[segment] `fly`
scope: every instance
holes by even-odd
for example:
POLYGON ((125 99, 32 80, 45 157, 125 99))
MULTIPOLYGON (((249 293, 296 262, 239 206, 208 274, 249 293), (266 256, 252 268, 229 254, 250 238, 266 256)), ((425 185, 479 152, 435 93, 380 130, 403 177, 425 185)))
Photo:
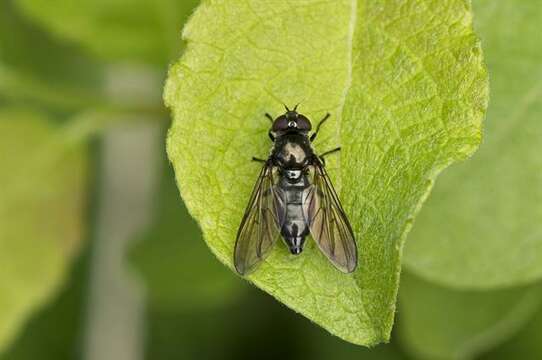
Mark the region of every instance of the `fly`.
POLYGON ((307 235, 311 234, 321 251, 338 270, 347 273, 353 272, 357 265, 357 248, 351 226, 325 169, 324 157, 341 149, 337 148, 318 155, 314 153, 311 143, 315 140, 321 125, 330 117, 329 112, 318 124, 315 131, 309 136, 312 126, 308 118, 297 112, 297 106, 291 111, 286 106, 286 113, 274 119, 268 114, 264 114, 273 124, 268 134, 273 143, 272 151, 267 160, 252 158, 263 164, 238 231, 234 253, 234 262, 237 272, 243 275, 250 273, 269 253, 278 238, 282 237, 291 254, 298 255, 302 252, 307 235))

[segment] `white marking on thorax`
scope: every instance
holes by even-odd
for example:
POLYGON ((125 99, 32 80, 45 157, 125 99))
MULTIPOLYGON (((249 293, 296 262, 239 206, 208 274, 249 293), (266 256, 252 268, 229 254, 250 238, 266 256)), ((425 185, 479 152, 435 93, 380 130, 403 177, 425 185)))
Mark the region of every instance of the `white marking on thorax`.
POLYGON ((306 157, 305 151, 298 144, 292 143, 286 143, 283 150, 283 156, 284 154, 286 159, 289 159, 290 155, 293 155, 297 163, 303 163, 306 157))

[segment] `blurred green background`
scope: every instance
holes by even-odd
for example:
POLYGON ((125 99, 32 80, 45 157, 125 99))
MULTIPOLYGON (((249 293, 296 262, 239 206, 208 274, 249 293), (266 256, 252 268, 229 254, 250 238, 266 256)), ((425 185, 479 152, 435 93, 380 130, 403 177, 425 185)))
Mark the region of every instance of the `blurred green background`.
MULTIPOLYGON (((0 0, 0 358, 5 360, 128 359, 542 359, 542 288, 537 270, 542 262, 535 249, 542 247, 542 169, 540 152, 542 141, 542 47, 540 43, 542 0, 473 0, 475 24, 482 39, 492 86, 484 145, 474 159, 448 170, 416 223, 405 250, 406 262, 401 284, 396 324, 391 343, 367 349, 341 341, 234 275, 211 254, 178 195, 172 170, 165 157, 164 140, 170 118, 160 99, 168 65, 181 55, 180 29, 199 2, 195 0, 0 0), (481 242, 481 251, 491 248, 487 263, 470 262, 465 271, 481 276, 468 278, 439 275, 443 266, 424 266, 425 255, 438 260, 438 252, 462 238, 481 242), (518 245, 533 255, 531 268, 521 267, 522 259, 494 256, 518 245), (490 265, 500 266, 503 273, 519 274, 505 279, 498 274, 487 283, 481 280, 490 265), (443 222, 452 239, 435 240, 443 222), (447 208, 455 208, 460 215, 448 217, 447 208), (506 154, 491 157, 499 147, 506 154)), ((461 268, 449 273, 461 275, 461 268)))

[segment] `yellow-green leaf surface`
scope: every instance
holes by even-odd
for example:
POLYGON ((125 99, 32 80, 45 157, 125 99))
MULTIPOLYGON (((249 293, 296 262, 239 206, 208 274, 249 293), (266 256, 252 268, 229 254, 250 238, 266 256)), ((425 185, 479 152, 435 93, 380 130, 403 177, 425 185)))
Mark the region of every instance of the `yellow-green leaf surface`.
POLYGON ((0 275, 0 350, 7 345, 31 313, 39 307, 62 283, 71 260, 78 249, 82 235, 82 219, 86 166, 86 154, 82 148, 62 143, 59 139, 59 131, 39 115, 27 111, 1 109, 0 114, 0 261, 2 268, 0 275))
POLYGON ((471 359, 501 343, 520 330, 537 311, 541 303, 542 287, 538 285, 501 290, 485 291, 459 291, 431 284, 408 273, 404 272, 399 297, 400 310, 399 338, 406 349, 417 359, 437 360, 442 359, 458 360, 463 359, 471 359))
POLYGON ((542 135, 542 47, 540 41, 540 25, 542 21, 542 3, 537 0, 474 0, 475 24, 480 32, 491 77, 492 89, 485 139, 481 149, 472 160, 453 168, 438 181, 435 191, 419 218, 406 246, 405 261, 408 268, 423 277, 442 284, 463 288, 492 288, 532 282, 542 276, 542 135))
POLYGON ((271 145, 266 133, 270 125, 263 115, 266 111, 276 115, 283 111, 282 102, 291 106, 301 101, 300 110, 316 122, 328 111, 333 115, 314 145, 319 153, 341 144, 342 154, 329 162, 328 170, 334 183, 341 186, 340 196, 353 225, 359 246, 360 264, 355 274, 346 275, 333 268, 310 240, 302 256, 292 257, 279 242, 271 255, 249 280, 287 305, 344 339, 358 344, 369 345, 388 340, 393 320, 403 238, 437 174, 447 165, 472 153, 480 141, 480 129, 487 99, 487 79, 478 42, 472 31, 470 10, 468 1, 272 1, 204 1, 184 30, 187 47, 183 58, 171 69, 164 97, 175 117, 168 139, 168 154, 174 165, 181 193, 190 212, 199 222, 209 246, 222 262, 231 267, 236 232, 260 167, 249 160, 253 156, 266 157, 271 145))
POLYGON ((16 4, 27 14, 38 23, 49 29, 60 37, 72 40, 85 46, 99 56, 109 60, 123 60, 164 64, 168 62, 177 52, 180 44, 177 40, 180 26, 197 4, 198 0, 82 0, 75 1, 65 0, 15 0, 16 4))

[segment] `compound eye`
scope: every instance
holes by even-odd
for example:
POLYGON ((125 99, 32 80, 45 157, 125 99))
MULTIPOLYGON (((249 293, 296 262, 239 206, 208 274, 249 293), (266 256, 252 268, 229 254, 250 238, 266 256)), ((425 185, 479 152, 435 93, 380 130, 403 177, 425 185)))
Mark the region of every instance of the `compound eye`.
POLYGON ((289 122, 285 116, 283 115, 282 115, 275 120, 272 127, 272 131, 277 132, 275 131, 280 131, 287 130, 289 126, 289 122))
POLYGON ((300 115, 297 121, 297 128, 300 130, 306 131, 310 131, 312 127, 310 122, 305 116, 301 115, 300 115))

